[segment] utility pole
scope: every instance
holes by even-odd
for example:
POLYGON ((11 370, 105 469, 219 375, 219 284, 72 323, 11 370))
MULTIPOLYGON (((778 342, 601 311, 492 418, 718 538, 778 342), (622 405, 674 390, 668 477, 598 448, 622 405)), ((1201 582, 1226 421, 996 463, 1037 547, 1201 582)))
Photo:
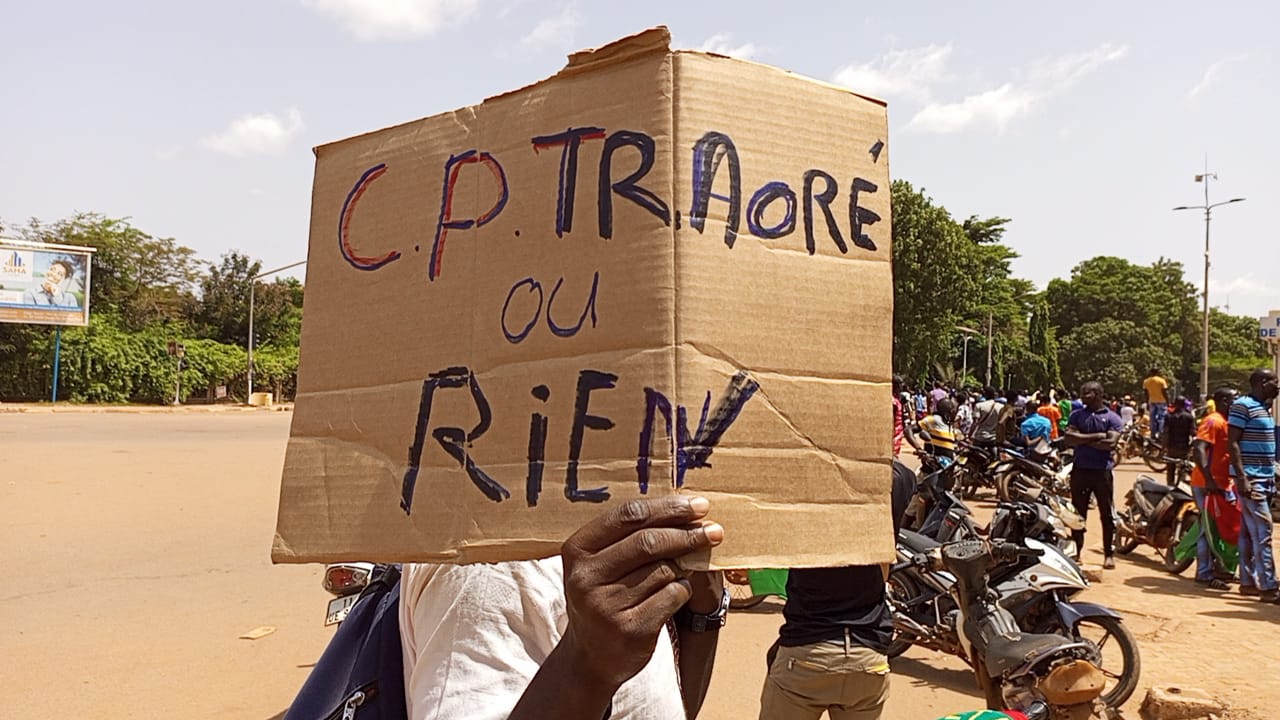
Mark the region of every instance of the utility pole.
POLYGON ((993 332, 993 315, 990 311, 988 315, 987 332, 987 337, 986 376, 986 384, 991 386, 992 378, 992 354, 993 332))
POLYGON ((254 370, 253 353, 255 344, 254 331, 255 297, 256 284, 258 280, 276 273, 302 265, 308 262, 304 260, 263 272, 253 276, 250 280, 249 313, 248 322, 247 355, 247 385, 246 404, 252 401, 254 370))
POLYGON ((1204 254, 1204 275, 1202 293, 1202 322, 1200 392, 1202 401, 1210 396, 1209 379, 1209 282, 1210 260, 1210 227, 1213 208, 1224 205, 1244 201, 1246 198, 1233 198, 1229 200, 1211 204, 1209 200, 1209 181, 1218 179, 1216 173, 1209 173, 1206 153, 1205 164, 1205 172, 1195 176, 1195 181, 1204 183, 1204 204, 1199 206, 1179 206, 1172 209, 1176 211, 1198 209, 1204 212, 1205 237, 1204 254))

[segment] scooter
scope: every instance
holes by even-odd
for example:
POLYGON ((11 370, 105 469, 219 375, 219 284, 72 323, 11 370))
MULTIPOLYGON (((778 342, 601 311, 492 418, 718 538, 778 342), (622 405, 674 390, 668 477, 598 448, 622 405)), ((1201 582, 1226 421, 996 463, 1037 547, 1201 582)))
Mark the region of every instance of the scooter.
POLYGON ((325 626, 340 624, 346 617, 359 598, 361 593, 373 577, 379 565, 366 562, 327 564, 322 580, 322 585, 327 592, 334 596, 329 602, 326 609, 325 626))
MULTIPOLYGON (((1002 505, 996 513, 1007 512, 1006 518, 993 520, 992 529, 1021 540, 1017 543, 993 538, 993 542, 1022 546, 1037 551, 1035 559, 1023 558, 1021 562, 1001 565, 990 583, 999 604, 1013 614, 1019 627, 1028 632, 1057 634, 1071 639, 1092 638, 1109 652, 1105 668, 1109 686, 1104 693, 1105 702, 1118 708, 1137 688, 1140 660, 1136 640, 1117 613, 1100 605, 1069 600, 1089 585, 1077 565, 1054 543, 1055 526, 1044 507, 1024 504, 1018 507, 1002 505)), ((941 543, 906 530, 899 534, 898 562, 891 567, 887 590, 894 618, 895 635, 888 651, 894 658, 914 644, 969 660, 962 652, 953 589, 957 578, 945 570, 924 570, 913 560, 937 551, 941 543)))
MULTIPOLYGON (((1123 555, 1131 553, 1141 545, 1146 544, 1160 551, 1166 569, 1175 574, 1182 574, 1194 561, 1193 557, 1179 560, 1175 551, 1182 538, 1198 521, 1199 513, 1190 490, 1185 483, 1185 473, 1178 473, 1174 487, 1145 475, 1139 477, 1126 495, 1123 508, 1116 514, 1117 552, 1123 555)), ((1190 460, 1170 459, 1170 461, 1190 465, 1190 460)))
POLYGON ((933 472, 919 474, 916 492, 908 506, 903 527, 940 542, 977 537, 979 533, 971 510, 952 490, 955 486, 959 468, 955 463, 933 472))
POLYGON ((972 540, 948 544, 925 561, 929 567, 943 566, 955 579, 951 594, 957 606, 956 624, 964 657, 971 663, 990 710, 1013 709, 1026 717, 1041 720, 1082 720, 1111 717, 1114 704, 1105 700, 1105 678, 1097 645, 1089 641, 1052 634, 1023 633, 1011 612, 997 602, 991 587, 991 573, 1001 567, 1039 556, 1039 548, 972 540))

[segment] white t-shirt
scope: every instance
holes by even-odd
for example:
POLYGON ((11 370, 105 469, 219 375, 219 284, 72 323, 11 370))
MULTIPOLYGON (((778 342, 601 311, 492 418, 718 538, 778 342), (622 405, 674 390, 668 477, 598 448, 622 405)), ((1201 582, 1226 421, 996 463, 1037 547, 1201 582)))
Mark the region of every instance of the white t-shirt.
MULTIPOLYGON (((410 720, 505 720, 544 661, 560 639, 567 626, 561 558, 557 557, 535 561, 463 565, 404 564, 399 612, 404 656, 406 699, 410 720)), ((648 666, 620 687, 614 697, 611 720, 681 720, 685 718, 671 640, 664 628, 648 666)))

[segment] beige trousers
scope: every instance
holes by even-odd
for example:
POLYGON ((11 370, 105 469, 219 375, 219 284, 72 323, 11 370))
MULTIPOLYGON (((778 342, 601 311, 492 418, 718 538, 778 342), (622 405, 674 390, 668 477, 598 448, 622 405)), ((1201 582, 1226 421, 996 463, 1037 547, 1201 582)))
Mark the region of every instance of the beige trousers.
POLYGON ((889 664, 885 655, 853 643, 846 632, 844 641, 829 641, 794 647, 780 647, 768 673, 761 698, 760 720, 818 720, 826 710, 831 720, 878 720, 889 692, 889 664))

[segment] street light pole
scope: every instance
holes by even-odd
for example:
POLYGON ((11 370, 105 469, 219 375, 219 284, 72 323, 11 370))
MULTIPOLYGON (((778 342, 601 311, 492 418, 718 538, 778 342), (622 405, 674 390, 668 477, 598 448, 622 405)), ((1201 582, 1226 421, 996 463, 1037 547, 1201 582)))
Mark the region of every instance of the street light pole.
POLYGON ((247 384, 246 403, 251 402, 254 384, 253 383, 254 369, 253 354, 255 342, 254 333, 255 295, 257 281, 263 278, 279 272, 306 264, 307 260, 303 260, 260 273, 252 277, 250 281, 249 315, 248 322, 248 331, 247 384))
POLYGON ((968 327, 956 325, 955 329, 959 331, 964 335, 963 346, 963 359, 962 363, 963 367, 961 383, 962 387, 967 380, 967 372, 968 368, 967 359, 967 345, 972 336, 980 334, 977 330, 968 327))
POLYGON ((1204 211, 1205 236, 1204 259, 1204 274, 1202 294, 1202 333, 1200 391, 1202 401, 1210 395, 1208 374, 1209 370, 1209 282, 1210 260, 1210 238, 1211 214, 1213 209, 1220 206, 1243 201, 1246 198, 1233 198, 1229 200, 1211 204, 1209 200, 1209 180, 1217 180, 1217 175, 1208 171, 1207 156, 1205 174, 1195 175, 1195 181, 1204 183, 1204 204, 1199 206, 1180 206, 1173 208, 1175 211, 1199 209, 1204 211))

